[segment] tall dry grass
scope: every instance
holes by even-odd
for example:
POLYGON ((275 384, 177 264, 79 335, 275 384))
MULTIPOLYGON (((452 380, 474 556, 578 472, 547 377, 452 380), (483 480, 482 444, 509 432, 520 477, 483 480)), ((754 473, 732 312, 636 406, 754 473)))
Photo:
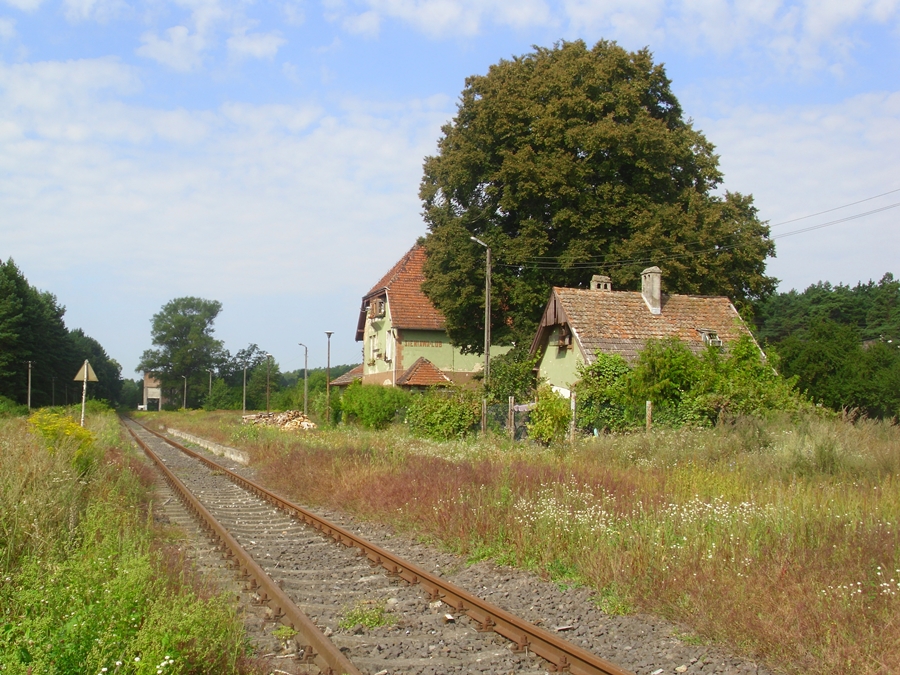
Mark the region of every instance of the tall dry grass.
POLYGON ((607 611, 650 611, 684 623, 700 638, 732 647, 791 673, 900 673, 900 428, 888 423, 815 417, 762 421, 743 418, 714 429, 667 431, 585 439, 572 447, 540 448, 493 439, 445 444, 419 442, 398 429, 379 434, 352 430, 319 432, 302 436, 238 427, 234 416, 182 416, 170 424, 250 450, 265 481, 302 502, 344 509, 361 517, 385 521, 441 543, 474 559, 487 557, 532 569, 562 583, 583 583, 595 588, 597 600, 607 611))

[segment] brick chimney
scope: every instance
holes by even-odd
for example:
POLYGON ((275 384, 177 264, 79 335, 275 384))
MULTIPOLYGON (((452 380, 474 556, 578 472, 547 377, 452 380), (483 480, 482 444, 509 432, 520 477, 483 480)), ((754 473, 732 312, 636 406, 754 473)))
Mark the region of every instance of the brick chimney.
POLYGON ((650 310, 651 314, 657 315, 661 314, 661 269, 655 266, 645 269, 642 273, 642 287, 641 292, 644 300, 650 310))
POLYGON ((611 277, 600 275, 593 275, 590 284, 590 290, 597 290, 607 292, 611 292, 611 277))

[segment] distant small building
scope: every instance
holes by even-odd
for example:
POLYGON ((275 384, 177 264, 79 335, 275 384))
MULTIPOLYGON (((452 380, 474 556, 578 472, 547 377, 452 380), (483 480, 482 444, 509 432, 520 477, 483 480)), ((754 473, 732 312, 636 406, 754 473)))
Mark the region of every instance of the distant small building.
MULTIPOLYGON (((363 296, 355 339, 362 343, 363 361, 361 379, 362 383, 415 388, 436 385, 466 382, 483 369, 483 356, 463 353, 452 345, 445 329, 445 318, 420 289, 424 279, 425 249, 417 243, 363 296)), ((492 354, 498 355, 507 352, 509 347, 491 347, 492 354)))
POLYGON ((138 408, 142 410, 161 410, 164 403, 164 399, 162 395, 161 382, 151 373, 145 372, 143 376, 143 405, 138 408))
POLYGON ((667 295, 661 293, 661 269, 652 266, 642 272, 642 291, 613 291, 609 277, 596 275, 591 279, 590 290, 553 287, 531 347, 531 354, 542 353, 537 372, 557 391, 567 396, 578 379, 578 366, 595 362, 597 353, 618 354, 631 364, 650 339, 678 338, 695 353, 700 353, 710 345, 722 347, 750 333, 730 300, 723 296, 667 295))

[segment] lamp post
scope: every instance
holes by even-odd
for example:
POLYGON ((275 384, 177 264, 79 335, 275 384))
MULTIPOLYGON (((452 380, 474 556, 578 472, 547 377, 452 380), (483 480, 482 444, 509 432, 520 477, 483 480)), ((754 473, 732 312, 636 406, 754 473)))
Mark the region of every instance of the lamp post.
POLYGON ((182 409, 186 410, 186 401, 187 383, 187 379, 185 375, 181 375, 184 381, 183 400, 183 404, 182 409))
POLYGON ((307 407, 308 403, 308 347, 302 343, 297 343, 304 348, 304 405, 303 409, 304 415, 308 415, 308 411, 307 407))
POLYGON ((272 354, 266 352, 267 372, 266 400, 266 412, 269 413, 270 409, 270 367, 272 354))
POLYGON ((247 381, 246 377, 247 373, 247 365, 245 361, 243 372, 243 387, 242 410, 242 416, 246 414, 246 391, 247 381))
POLYGON ((490 375, 490 362, 491 308, 491 249, 486 243, 473 236, 469 238, 486 249, 486 269, 485 292, 485 326, 484 349, 485 360, 484 369, 484 384, 488 386, 490 375))
POLYGON ((330 413, 330 340, 334 331, 325 331, 327 338, 327 354, 326 377, 326 423, 330 423, 331 418, 330 413))

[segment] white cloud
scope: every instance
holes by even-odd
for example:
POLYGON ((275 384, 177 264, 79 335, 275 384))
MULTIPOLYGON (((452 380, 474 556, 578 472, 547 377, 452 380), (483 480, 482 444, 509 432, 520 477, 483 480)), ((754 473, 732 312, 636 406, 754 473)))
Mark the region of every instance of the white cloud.
POLYGON ((263 59, 270 59, 274 57, 279 49, 287 41, 276 32, 268 33, 247 33, 245 29, 239 29, 226 41, 229 52, 233 57, 240 58, 249 57, 263 59))
POLYGON ((126 3, 122 0, 64 0, 65 12, 67 18, 72 21, 94 19, 103 22, 110 20, 127 7, 126 3))
POLYGON ((352 323, 360 295, 424 230, 417 195, 422 156, 432 151, 440 124, 450 115, 451 98, 383 105, 354 100, 328 111, 312 105, 260 105, 232 102, 215 109, 197 111, 156 109, 127 103, 127 95, 140 87, 133 69, 111 60, 0 66, 0 174, 8 177, 0 183, 0 256, 13 255, 35 285, 56 292, 71 309, 71 326, 81 325, 130 370, 149 343, 146 320, 169 298, 193 294, 222 301, 230 312, 240 305, 244 315, 220 335, 233 350, 253 341, 275 350, 273 335, 299 334, 305 309, 317 304, 345 342, 333 358, 348 362, 357 350, 343 324, 352 323), (118 297, 128 294, 145 314, 135 316, 118 297))
POLYGON ((15 25, 15 21, 11 19, 3 17, 0 17, 0 40, 11 40, 16 34, 15 25))
POLYGON ((371 10, 360 14, 353 14, 345 17, 342 23, 343 27, 349 32, 353 34, 366 35, 372 36, 377 35, 380 27, 380 15, 376 12, 371 10))
MULTIPOLYGON (((762 218, 775 224, 845 204, 900 187, 900 91, 860 95, 833 105, 809 105, 778 109, 742 107, 716 120, 698 120, 698 125, 717 146, 729 190, 753 193, 762 218)), ((778 258, 770 264, 770 273, 784 280, 784 286, 802 288, 819 280, 849 283, 876 278, 886 271, 897 272, 895 251, 900 250, 900 228, 896 227, 897 211, 891 211, 804 234, 777 240, 778 258)), ((817 218, 775 227, 775 235, 900 201, 898 194, 817 218)))
POLYGON ((42 4, 43 0, 1 0, 6 4, 22 11, 34 11, 42 4))
POLYGON ((141 37, 142 46, 135 50, 137 54, 154 60, 175 70, 185 72, 198 69, 202 64, 202 53, 207 45, 205 38, 198 33, 191 34, 186 26, 175 26, 167 29, 165 38, 161 38, 152 32, 146 32, 141 37))

